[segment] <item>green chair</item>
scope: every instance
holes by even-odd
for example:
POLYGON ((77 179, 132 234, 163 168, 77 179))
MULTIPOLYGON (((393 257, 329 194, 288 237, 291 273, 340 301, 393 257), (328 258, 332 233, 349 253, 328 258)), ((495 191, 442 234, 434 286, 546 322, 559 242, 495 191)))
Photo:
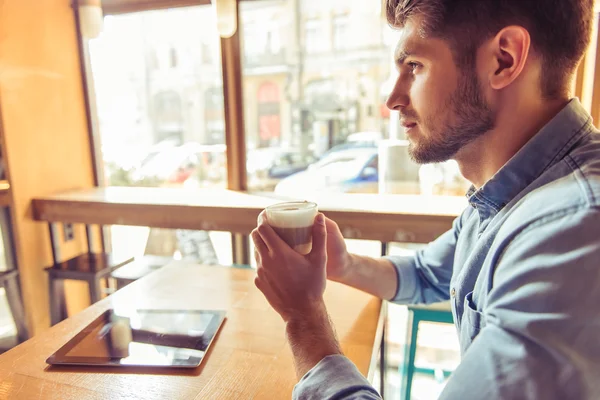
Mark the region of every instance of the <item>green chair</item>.
MULTIPOLYGON (((412 305, 408 306, 408 314, 406 338, 406 342, 403 361, 400 367, 400 375, 402 380, 401 387, 401 395, 403 400, 410 400, 411 396, 412 382, 415 372, 435 375, 435 370, 428 368, 416 368, 415 362, 419 324, 421 322, 432 322, 453 324, 453 317, 449 303, 440 303, 426 306, 418 306, 412 305)), ((445 377, 449 376, 452 371, 443 371, 445 377)))

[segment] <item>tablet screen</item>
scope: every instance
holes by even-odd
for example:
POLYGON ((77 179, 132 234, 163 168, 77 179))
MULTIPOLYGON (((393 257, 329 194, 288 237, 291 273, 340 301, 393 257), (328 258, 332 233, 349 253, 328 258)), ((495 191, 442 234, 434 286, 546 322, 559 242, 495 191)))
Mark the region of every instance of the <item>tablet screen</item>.
POLYGON ((200 364, 207 350, 224 319, 224 311, 192 310, 138 310, 131 312, 126 316, 118 315, 112 309, 105 312, 47 360, 51 364, 82 365, 102 365, 111 366, 126 365, 130 366, 195 367, 200 364))

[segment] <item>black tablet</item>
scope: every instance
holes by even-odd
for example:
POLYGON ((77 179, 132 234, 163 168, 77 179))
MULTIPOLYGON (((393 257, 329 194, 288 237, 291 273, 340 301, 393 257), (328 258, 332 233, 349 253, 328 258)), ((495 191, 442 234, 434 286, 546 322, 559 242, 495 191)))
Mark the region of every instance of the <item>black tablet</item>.
POLYGON ((199 366, 225 318, 225 311, 197 310, 138 310, 128 312, 126 316, 119 315, 111 309, 106 311, 46 360, 48 364, 57 365, 120 366, 161 367, 194 368, 199 366))

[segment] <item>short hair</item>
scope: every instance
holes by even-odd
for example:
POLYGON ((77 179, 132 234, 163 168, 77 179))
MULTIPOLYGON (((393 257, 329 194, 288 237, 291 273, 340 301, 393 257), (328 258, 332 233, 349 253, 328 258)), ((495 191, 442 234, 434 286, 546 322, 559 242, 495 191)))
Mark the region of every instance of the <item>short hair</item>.
POLYGON ((503 28, 510 25, 518 25, 528 30, 532 43, 532 49, 541 56, 542 64, 541 89, 543 97, 552 98, 568 93, 570 80, 589 45, 593 21, 594 0, 386 0, 386 9, 387 19, 392 27, 401 28, 410 18, 418 15, 423 17, 422 34, 449 40, 457 64, 474 63, 477 48, 486 40, 492 38, 503 28))

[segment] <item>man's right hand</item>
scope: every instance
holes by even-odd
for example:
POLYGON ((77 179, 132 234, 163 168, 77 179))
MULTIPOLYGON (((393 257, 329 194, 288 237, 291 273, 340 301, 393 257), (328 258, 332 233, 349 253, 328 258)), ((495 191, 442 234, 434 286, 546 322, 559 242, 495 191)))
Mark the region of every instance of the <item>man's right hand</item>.
POLYGON ((328 258, 327 267, 327 278, 334 281, 343 282, 346 277, 347 277, 351 263, 351 256, 347 250, 346 244, 338 225, 332 220, 326 217, 325 222, 327 233, 327 254, 328 258))
POLYGON ((325 224, 327 232, 327 260, 326 269, 328 279, 348 285, 372 294, 383 299, 389 300, 393 298, 397 290, 398 282, 398 277, 395 269, 391 261, 382 258, 378 259, 350 254, 347 249, 343 236, 337 224, 329 218, 325 218, 325 224))

